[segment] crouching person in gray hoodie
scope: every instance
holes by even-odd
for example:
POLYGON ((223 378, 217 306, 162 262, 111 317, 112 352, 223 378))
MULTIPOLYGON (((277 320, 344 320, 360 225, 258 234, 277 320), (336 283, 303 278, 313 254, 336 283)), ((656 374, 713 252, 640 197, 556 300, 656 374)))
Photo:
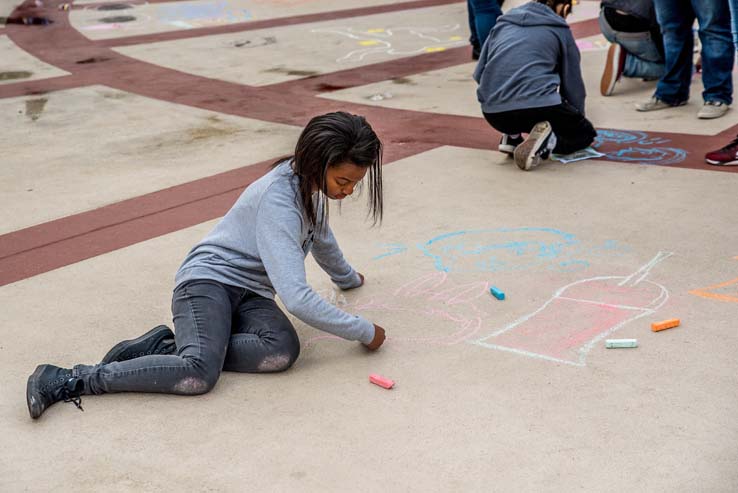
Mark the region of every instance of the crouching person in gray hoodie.
POLYGON ((572 0, 536 0, 513 9, 500 17, 484 45, 473 77, 478 83, 477 95, 485 118, 491 126, 503 134, 499 147, 500 151, 514 156, 516 164, 523 170, 531 170, 552 153, 569 154, 588 147, 598 133, 584 115, 586 93, 581 74, 579 51, 565 18, 571 11, 572 0), (528 132, 527 139, 521 136, 528 132))

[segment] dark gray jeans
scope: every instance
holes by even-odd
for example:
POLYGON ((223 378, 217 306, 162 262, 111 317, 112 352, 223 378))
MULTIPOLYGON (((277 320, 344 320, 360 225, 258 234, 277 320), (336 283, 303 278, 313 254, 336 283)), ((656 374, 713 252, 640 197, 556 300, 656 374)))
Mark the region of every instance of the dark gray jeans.
POLYGON ((206 393, 214 387, 222 370, 255 373, 284 371, 298 359, 300 350, 299 339, 290 321, 273 300, 258 295, 248 290, 208 280, 194 280, 179 286, 173 293, 172 307, 177 355, 148 355, 126 361, 91 366, 81 365, 74 366, 74 374, 84 381, 86 395, 116 392, 150 392, 192 395, 206 393))

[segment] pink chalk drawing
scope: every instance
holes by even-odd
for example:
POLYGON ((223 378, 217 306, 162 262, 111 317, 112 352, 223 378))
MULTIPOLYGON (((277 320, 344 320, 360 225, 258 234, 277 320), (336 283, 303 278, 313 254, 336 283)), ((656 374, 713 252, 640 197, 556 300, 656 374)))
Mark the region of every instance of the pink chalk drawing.
MULTIPOLYGON (((390 332, 386 340, 394 342, 404 342, 425 343, 437 345, 454 345, 465 341, 474 336, 481 328, 486 314, 473 302, 479 298, 488 295, 489 283, 482 281, 459 284, 452 283, 446 272, 431 272, 408 282, 393 291, 386 299, 382 297, 359 298, 352 302, 348 302, 343 294, 337 294, 334 290, 319 292, 326 300, 351 313, 382 313, 391 312, 415 316, 430 317, 440 320, 445 331, 440 334, 425 334, 421 337, 399 336, 403 331, 399 329, 390 332)), ((306 347, 320 340, 339 338, 328 334, 309 338, 306 347)), ((418 325, 419 330, 430 331, 435 330, 425 325, 418 325)))
POLYGON ((583 279, 569 284, 557 290, 551 298, 535 311, 492 333, 471 343, 487 348, 511 352, 522 355, 577 366, 585 366, 586 356, 596 343, 634 320, 653 314, 668 300, 669 292, 664 286, 645 279, 653 267, 670 256, 672 252, 659 252, 654 258, 629 276, 608 276, 583 279))

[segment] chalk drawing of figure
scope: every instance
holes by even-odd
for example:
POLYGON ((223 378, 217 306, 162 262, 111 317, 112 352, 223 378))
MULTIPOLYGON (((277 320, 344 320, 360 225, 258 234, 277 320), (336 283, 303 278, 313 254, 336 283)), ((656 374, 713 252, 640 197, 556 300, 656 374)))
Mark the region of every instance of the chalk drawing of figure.
POLYGON ((595 277, 576 281, 561 288, 537 310, 496 331, 471 343, 487 348, 511 352, 531 357, 584 367, 587 354, 596 343, 632 321, 653 314, 668 300, 669 292, 664 286, 645 279, 655 265, 672 255, 672 252, 659 252, 652 260, 627 277, 619 276, 595 277))
POLYGON ((402 27, 389 29, 379 28, 364 30, 356 30, 350 27, 345 27, 314 29, 310 32, 336 34, 354 40, 359 47, 336 60, 339 63, 358 62, 371 55, 386 54, 396 56, 408 56, 444 50, 450 47, 461 46, 467 42, 462 36, 459 24, 436 27, 402 27))
MULTIPOLYGON (((483 281, 458 284, 451 281, 448 274, 443 272, 431 272, 405 283, 386 296, 368 297, 360 297, 350 302, 346 300, 345 296, 332 290, 319 292, 324 299, 351 313, 366 314, 369 319, 376 319, 376 315, 391 312, 395 321, 406 318, 408 322, 403 328, 388 333, 387 341, 420 343, 447 346, 464 342, 478 333, 487 314, 476 305, 476 300, 488 296, 489 283, 483 281), (423 322, 433 320, 433 323, 423 322)), ((320 340, 338 339, 334 336, 321 336, 310 338, 306 345, 312 344, 320 340)))

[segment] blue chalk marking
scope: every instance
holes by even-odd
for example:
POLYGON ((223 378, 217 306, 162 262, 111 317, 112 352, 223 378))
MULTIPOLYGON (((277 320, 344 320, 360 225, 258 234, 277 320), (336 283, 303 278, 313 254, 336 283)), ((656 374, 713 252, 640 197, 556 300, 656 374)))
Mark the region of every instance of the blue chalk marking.
POLYGON ((493 286, 491 287, 490 288, 490 292, 496 299, 500 300, 504 300, 505 298, 505 293, 493 286))

